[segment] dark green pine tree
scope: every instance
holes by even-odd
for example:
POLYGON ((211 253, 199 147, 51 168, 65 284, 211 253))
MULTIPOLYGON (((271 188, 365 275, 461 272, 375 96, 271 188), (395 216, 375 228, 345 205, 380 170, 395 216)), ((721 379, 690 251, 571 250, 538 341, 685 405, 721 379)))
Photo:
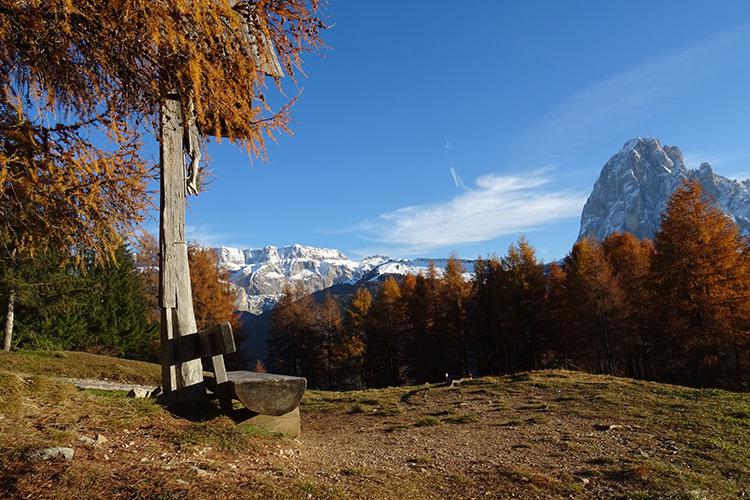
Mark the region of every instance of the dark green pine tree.
POLYGON ((75 345, 78 349, 101 352, 128 357, 153 360, 157 359, 158 327, 147 322, 148 301, 131 252, 126 247, 122 246, 116 250, 113 264, 102 266, 92 266, 88 278, 91 282, 92 286, 87 298, 87 334, 82 340, 86 345, 75 345))

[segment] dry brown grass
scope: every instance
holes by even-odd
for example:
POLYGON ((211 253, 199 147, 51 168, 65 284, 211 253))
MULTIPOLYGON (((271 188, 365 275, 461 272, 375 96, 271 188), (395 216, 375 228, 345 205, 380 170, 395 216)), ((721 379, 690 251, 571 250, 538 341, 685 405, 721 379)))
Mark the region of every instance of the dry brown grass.
POLYGON ((160 366, 157 364, 80 352, 58 351, 54 352, 40 351, 30 351, 8 352, 0 351, 0 369, 20 373, 61 377, 94 379, 148 385, 159 385, 161 377, 160 366))
POLYGON ((425 386, 341 393, 308 391, 302 407, 302 437, 295 442, 223 418, 214 406, 201 407, 189 418, 174 415, 151 400, 130 400, 122 394, 75 390, 71 385, 42 376, 24 376, 0 371, 0 498, 481 498, 734 498, 750 495, 750 395, 713 390, 702 390, 561 371, 473 380, 457 387, 425 386), (77 451, 73 461, 29 461, 28 452, 47 446, 71 446, 77 451), (104 434, 109 441, 100 447, 86 447, 78 438, 104 434))

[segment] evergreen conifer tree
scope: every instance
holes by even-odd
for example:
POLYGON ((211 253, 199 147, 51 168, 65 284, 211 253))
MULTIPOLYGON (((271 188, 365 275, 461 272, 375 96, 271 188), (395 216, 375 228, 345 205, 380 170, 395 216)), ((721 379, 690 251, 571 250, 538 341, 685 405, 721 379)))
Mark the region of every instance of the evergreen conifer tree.
POLYGON ((667 379, 697 385, 722 383, 736 387, 742 374, 740 353, 747 349, 750 323, 750 273, 747 242, 743 241, 735 224, 704 196, 698 182, 687 182, 672 195, 662 219, 661 227, 655 238, 655 253, 651 278, 658 300, 653 303, 659 323, 658 336, 652 337, 652 341, 659 349, 661 357, 658 361, 663 370, 661 375, 667 379))

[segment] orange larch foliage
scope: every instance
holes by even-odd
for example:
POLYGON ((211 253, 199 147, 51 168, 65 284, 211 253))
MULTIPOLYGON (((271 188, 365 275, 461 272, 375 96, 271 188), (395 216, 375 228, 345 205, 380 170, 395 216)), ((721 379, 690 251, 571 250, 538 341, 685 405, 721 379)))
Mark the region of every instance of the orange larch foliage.
POLYGON ((229 282, 228 272, 220 267, 216 253, 210 249, 203 249, 192 245, 189 249, 190 270, 193 302, 197 328, 201 330, 222 322, 234 322, 234 317, 236 294, 229 282))
POLYGON ((748 250, 747 242, 740 237, 738 227, 709 200, 704 195, 698 183, 688 182, 674 193, 662 218, 661 227, 655 238, 655 253, 651 282, 659 299, 653 303, 659 324, 659 335, 653 339, 668 377, 693 384, 700 384, 707 380, 730 379, 740 373, 741 360, 750 340, 750 269, 747 256, 748 250))
POLYGON ((140 135, 158 130, 160 105, 167 96, 178 95, 185 109, 192 109, 200 134, 227 137, 253 154, 263 155, 266 140, 278 131, 286 130, 289 118, 286 107, 276 111, 269 110, 265 97, 271 43, 281 68, 293 77, 300 67, 302 52, 322 46, 318 35, 325 26, 316 16, 319 0, 76 0, 0 0, 0 140, 12 146, 0 148, 0 173, 3 243, 9 252, 36 251, 52 244, 64 250, 86 248, 105 260, 135 228, 148 201, 145 189, 149 172, 139 150, 140 135))

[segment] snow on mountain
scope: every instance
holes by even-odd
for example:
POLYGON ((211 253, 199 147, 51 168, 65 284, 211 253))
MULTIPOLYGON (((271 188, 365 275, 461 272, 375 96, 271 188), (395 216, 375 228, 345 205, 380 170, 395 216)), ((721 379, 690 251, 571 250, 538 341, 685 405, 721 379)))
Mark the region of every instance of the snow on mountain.
POLYGON ((660 218, 670 196, 686 179, 697 180, 709 196, 716 200, 719 207, 737 222, 744 234, 750 234, 750 179, 740 182, 715 174, 708 163, 704 163, 697 169, 690 169, 686 167, 682 153, 677 147, 664 145, 656 138, 636 138, 630 140, 605 164, 583 209, 579 237, 589 236, 601 239, 614 232, 628 231, 639 237, 653 237, 660 224, 660 218))
MULTIPOLYGON (((283 247, 268 246, 261 249, 242 249, 231 247, 219 247, 214 249, 218 256, 220 265, 230 272, 230 280, 238 289, 238 310, 259 314, 273 308, 283 294, 285 285, 301 282, 307 291, 311 293, 339 284, 354 284, 365 281, 377 281, 389 275, 424 274, 428 273, 429 259, 393 259, 382 256, 371 256, 358 261, 351 260, 338 250, 305 246, 297 244, 283 247)), ((440 276, 445 265, 446 259, 438 259, 434 261, 440 276)))

